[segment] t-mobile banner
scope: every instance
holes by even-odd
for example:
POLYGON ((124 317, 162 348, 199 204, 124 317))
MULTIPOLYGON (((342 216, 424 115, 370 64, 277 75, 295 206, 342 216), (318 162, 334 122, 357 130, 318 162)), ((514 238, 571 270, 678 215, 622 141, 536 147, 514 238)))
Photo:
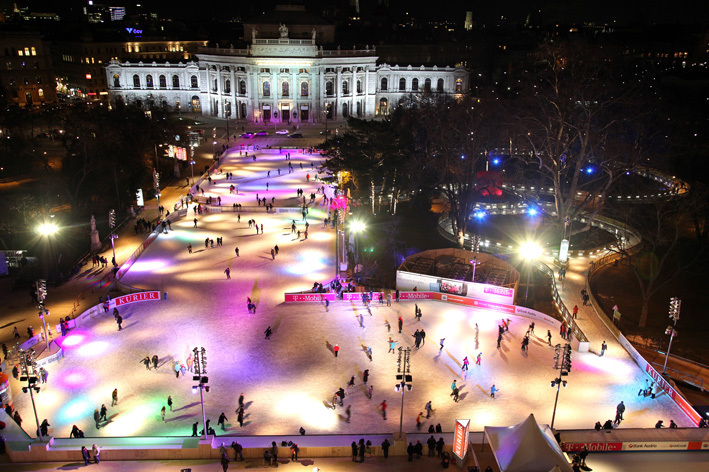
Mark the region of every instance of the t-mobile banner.
POLYGON ((484 301, 506 305, 511 305, 514 301, 514 289, 510 288, 493 285, 468 282, 457 280, 438 278, 431 276, 402 271, 397 271, 397 288, 402 291, 412 291, 414 288, 473 298, 484 301))
POLYGON ((438 300, 461 304, 478 308, 487 309, 511 314, 515 314, 515 307, 516 306, 489 302, 484 300, 480 300, 448 294, 438 293, 433 293, 433 299, 438 300))
POLYGON ((336 299, 336 293, 304 293, 300 294, 294 293, 285 293, 285 302, 323 302, 324 300, 335 301, 336 299))
POLYGON ((160 291, 148 291, 147 292, 143 292, 126 295, 114 298, 113 301, 116 307, 128 304, 137 302, 150 301, 160 300, 160 291))

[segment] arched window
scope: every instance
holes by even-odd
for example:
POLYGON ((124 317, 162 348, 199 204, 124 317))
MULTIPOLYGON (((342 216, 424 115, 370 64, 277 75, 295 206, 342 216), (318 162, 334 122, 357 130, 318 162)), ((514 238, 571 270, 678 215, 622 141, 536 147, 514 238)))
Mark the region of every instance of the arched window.
POLYGON ((240 117, 241 119, 245 119, 247 116, 247 109, 246 104, 245 102, 241 102, 240 105, 240 117))
POLYGON ((388 114, 388 102, 387 98, 381 98, 380 101, 379 105, 379 109, 378 111, 380 115, 384 115, 388 114))
POLYGON ((416 78, 415 77, 412 81, 412 90, 414 91, 418 91, 419 89, 419 80, 416 78))
POLYGON ((349 116, 349 110, 348 103, 343 103, 342 108, 342 116, 345 117, 345 118, 349 116))
POLYGON ((284 97, 288 97, 289 95, 289 82, 287 81, 283 81, 282 84, 282 96, 284 97))
POLYGON ((192 74, 190 81, 191 79, 191 88, 198 88, 198 81, 197 76, 193 75, 192 74))
POLYGON ((439 78, 437 82, 437 92, 442 93, 444 90, 444 80, 441 78, 439 78))
POLYGON ((212 84, 212 92, 217 92, 217 85, 218 87, 217 80, 219 79, 215 78, 214 77, 212 84))
POLYGON ((349 94, 349 81, 343 81, 342 84, 342 93, 345 95, 349 94))
POLYGON ((159 87, 163 89, 167 87, 166 83, 166 79, 165 75, 160 75, 159 78, 159 87))
POLYGON ((146 87, 149 88, 153 88, 153 79, 152 75, 147 75, 146 78, 146 87))
POLYGON ((134 88, 139 88, 141 87, 140 80, 139 76, 136 73, 133 77, 133 82, 134 88))
POLYGON ((406 89, 406 80, 405 78, 401 78, 399 82, 399 91, 405 91, 406 89))
POLYGON ((455 89, 456 93, 460 93, 462 92, 463 82, 461 78, 457 78, 455 84, 455 89))
POLYGON ((177 75, 173 75, 172 78, 172 85, 173 89, 179 89, 180 87, 180 83, 179 76, 177 75))
POLYGON ((326 87, 325 93, 328 97, 329 96, 333 95, 333 82, 331 81, 329 81, 325 83, 326 87))
POLYGON ((362 115, 362 104, 359 100, 356 104, 356 111, 357 117, 361 117, 362 115))
POLYGON ((381 91, 387 91, 388 89, 388 82, 387 78, 382 78, 380 87, 381 91))
POLYGON ((225 93, 231 93, 230 87, 231 87, 230 79, 226 79, 225 82, 224 94, 225 93))
POLYGON ((42 88, 38 89, 38 95, 41 100, 44 96, 44 92, 42 88))
POLYGON ((356 85, 356 90, 358 94, 361 93, 362 93, 362 85, 361 80, 357 80, 356 85))
POLYGON ((270 82, 268 81, 264 81, 263 84, 263 96, 266 97, 270 97, 270 82))
POLYGON ((240 80, 239 83, 239 94, 244 95, 246 94, 246 83, 244 80, 240 80))
POLYGON ((120 78, 118 74, 114 74, 113 79, 113 86, 116 87, 120 87, 120 78))
POLYGON ((308 82, 304 82, 306 81, 302 82, 301 83, 301 96, 303 97, 307 97, 309 92, 309 87, 308 82))
POLYGON ((431 92, 431 80, 430 78, 426 78, 424 84, 424 91, 427 92, 431 92))

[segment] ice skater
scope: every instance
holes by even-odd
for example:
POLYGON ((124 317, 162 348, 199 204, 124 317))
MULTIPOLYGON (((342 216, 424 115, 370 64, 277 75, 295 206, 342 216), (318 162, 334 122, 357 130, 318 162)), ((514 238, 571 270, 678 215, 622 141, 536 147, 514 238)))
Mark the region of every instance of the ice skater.
POLYGON ((265 335, 265 339, 269 340, 272 333, 272 330, 270 326, 268 326, 264 333, 265 335))

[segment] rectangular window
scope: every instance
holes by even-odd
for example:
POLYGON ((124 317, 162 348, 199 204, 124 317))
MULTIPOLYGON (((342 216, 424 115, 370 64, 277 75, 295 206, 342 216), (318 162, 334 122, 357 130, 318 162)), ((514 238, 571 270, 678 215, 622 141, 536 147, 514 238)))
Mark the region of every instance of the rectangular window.
POLYGON ((36 51, 35 47, 31 47, 31 54, 32 56, 36 56, 36 51))
POLYGON ((24 54, 22 50, 23 49, 19 49, 17 50, 18 56, 23 56, 24 54))
POLYGON ((25 56, 29 56, 30 54, 30 50, 27 46, 25 49, 24 47, 24 54, 25 56))

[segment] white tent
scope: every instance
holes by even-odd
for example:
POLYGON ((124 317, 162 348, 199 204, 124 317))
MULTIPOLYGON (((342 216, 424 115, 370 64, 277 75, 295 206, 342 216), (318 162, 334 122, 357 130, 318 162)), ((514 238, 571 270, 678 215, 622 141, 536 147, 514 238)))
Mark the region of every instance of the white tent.
POLYGON ((501 472, 548 472, 552 471, 565 472, 572 472, 572 468, 565 458, 550 429, 547 425, 540 426, 536 421, 531 413, 528 418, 515 426, 505 427, 485 427, 484 431, 501 472))

